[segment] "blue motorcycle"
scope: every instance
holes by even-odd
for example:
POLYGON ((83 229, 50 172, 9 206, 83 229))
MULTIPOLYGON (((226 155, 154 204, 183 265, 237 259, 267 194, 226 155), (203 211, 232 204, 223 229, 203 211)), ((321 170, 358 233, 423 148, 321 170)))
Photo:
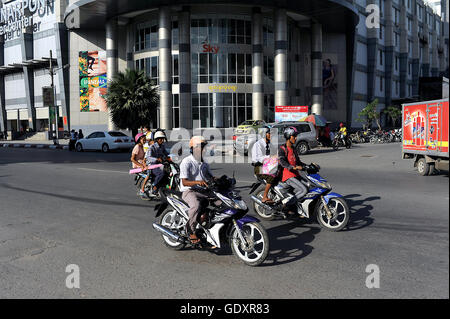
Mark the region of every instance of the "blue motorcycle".
POLYGON ((332 188, 330 184, 318 174, 320 167, 318 164, 313 163, 305 166, 305 170, 306 174, 300 174, 300 180, 308 188, 308 193, 299 201, 295 198, 291 187, 285 183, 281 182, 271 188, 269 192, 268 196, 272 203, 262 202, 263 195, 266 184, 265 180, 257 177, 257 182, 253 184, 251 189, 250 194, 255 193, 255 195, 251 195, 255 212, 264 220, 271 220, 277 217, 287 218, 290 215, 297 215, 302 218, 309 218, 315 215, 320 226, 331 231, 338 231, 344 228, 348 223, 350 211, 346 202, 342 195, 332 192, 332 188))

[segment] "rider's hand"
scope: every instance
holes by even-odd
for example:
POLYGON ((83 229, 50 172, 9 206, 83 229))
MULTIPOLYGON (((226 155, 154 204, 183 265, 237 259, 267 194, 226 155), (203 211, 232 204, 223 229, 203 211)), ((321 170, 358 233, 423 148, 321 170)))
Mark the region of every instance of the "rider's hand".
POLYGON ((293 168, 296 170, 303 170, 303 167, 301 166, 297 166, 293 168))
POLYGON ((158 158, 157 161, 161 163, 163 162, 162 158, 158 158))
POLYGON ((198 184, 200 186, 207 187, 207 183, 204 181, 199 181, 198 184))

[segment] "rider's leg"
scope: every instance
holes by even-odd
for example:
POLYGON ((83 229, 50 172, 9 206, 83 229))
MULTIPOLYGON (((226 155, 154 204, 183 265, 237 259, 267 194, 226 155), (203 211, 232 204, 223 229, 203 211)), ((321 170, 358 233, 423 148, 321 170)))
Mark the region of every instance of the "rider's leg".
POLYGON ((201 209, 201 204, 202 198, 206 197, 206 196, 196 192, 189 190, 183 192, 182 199, 187 203, 189 207, 188 214, 189 218, 188 222, 187 229, 190 234, 190 238, 193 243, 197 243, 199 240, 195 234, 195 228, 197 224, 197 217, 201 209))
POLYGON ((155 177, 152 185, 153 187, 153 188, 154 193, 157 189, 161 180, 164 178, 164 172, 162 169, 158 168, 154 169, 153 168, 152 172, 155 177))
POLYGON ((308 191, 305 185, 297 178, 294 177, 287 180, 286 179, 286 183, 293 188, 294 188, 294 194, 299 202, 308 191))
POLYGON ((142 184, 141 188, 141 192, 144 193, 146 184, 148 181, 150 177, 150 173, 147 173, 147 175, 142 184))

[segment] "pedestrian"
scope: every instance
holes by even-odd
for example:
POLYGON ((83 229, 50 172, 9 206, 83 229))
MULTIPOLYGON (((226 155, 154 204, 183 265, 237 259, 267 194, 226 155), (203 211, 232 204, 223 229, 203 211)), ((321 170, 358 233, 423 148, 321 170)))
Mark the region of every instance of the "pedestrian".
POLYGON ((76 137, 76 133, 74 129, 73 128, 70 132, 69 150, 70 151, 71 151, 75 149, 75 144, 77 139, 76 137))
POLYGON ((81 129, 79 129, 78 134, 78 140, 84 138, 84 136, 81 129))

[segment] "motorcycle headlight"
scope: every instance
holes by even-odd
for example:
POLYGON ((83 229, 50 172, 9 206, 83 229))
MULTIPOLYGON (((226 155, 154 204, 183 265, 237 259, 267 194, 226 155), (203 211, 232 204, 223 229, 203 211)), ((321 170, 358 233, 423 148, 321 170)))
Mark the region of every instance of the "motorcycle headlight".
POLYGON ((244 201, 240 199, 234 199, 233 201, 235 205, 234 206, 236 209, 245 210, 247 209, 247 205, 246 205, 245 201, 244 201))

